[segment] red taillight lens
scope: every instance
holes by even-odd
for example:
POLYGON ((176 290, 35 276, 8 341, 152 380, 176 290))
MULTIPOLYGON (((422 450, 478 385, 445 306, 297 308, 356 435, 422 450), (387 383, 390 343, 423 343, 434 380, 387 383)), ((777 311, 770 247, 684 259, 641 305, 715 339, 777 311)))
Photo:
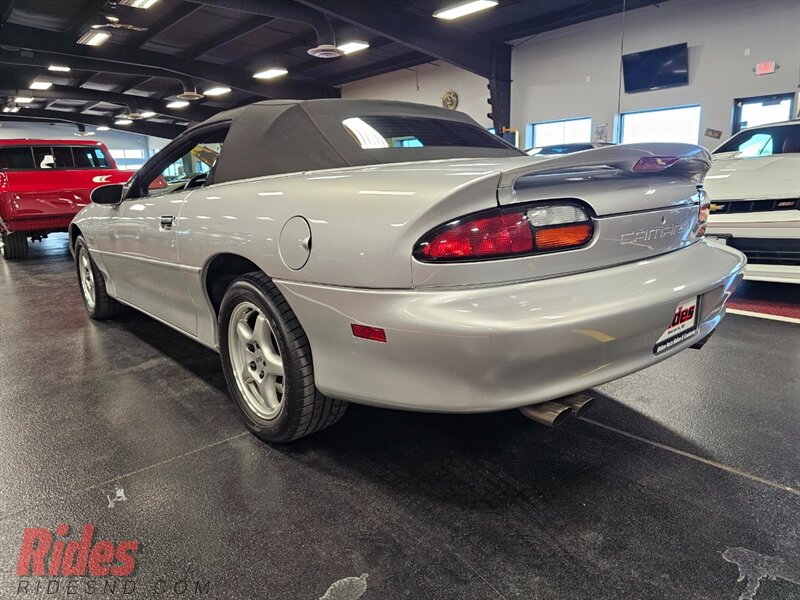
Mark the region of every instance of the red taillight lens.
POLYGON ((509 257, 577 248, 586 244, 592 239, 594 231, 589 212, 577 201, 538 203, 512 209, 497 209, 466 217, 433 230, 419 241, 413 255, 419 260, 427 262, 465 261, 509 257))
POLYGON ((456 258, 476 258, 517 254, 529 252, 533 249, 533 236, 525 212, 507 212, 484 217, 457 224, 437 234, 429 242, 423 242, 421 253, 422 257, 429 259, 456 258))

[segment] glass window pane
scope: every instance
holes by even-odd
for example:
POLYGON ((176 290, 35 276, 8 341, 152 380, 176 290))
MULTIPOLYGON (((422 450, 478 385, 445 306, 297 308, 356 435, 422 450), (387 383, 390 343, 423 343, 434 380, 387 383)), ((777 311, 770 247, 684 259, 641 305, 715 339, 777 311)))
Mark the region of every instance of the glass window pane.
POLYGON ((150 195, 159 195, 183 189, 190 181, 195 176, 208 173, 213 166, 220 153, 222 144, 217 142, 205 142, 198 145, 166 167, 159 176, 154 179, 149 185, 150 195))
POLYGON ((0 149, 0 170, 9 169, 34 169, 33 155, 30 147, 6 147, 0 149))
POLYGON ((699 139, 700 114, 701 110, 700 106, 685 107, 622 114, 622 143, 671 142, 697 144, 699 139))
POLYGON ((506 144, 485 130, 469 124, 438 119, 415 117, 377 116, 365 116, 345 119, 342 124, 360 147, 366 149, 431 147, 507 148, 506 144))
POLYGON ((109 168, 109 164, 107 159, 101 148, 88 146, 73 147, 73 154, 75 159, 75 163, 78 168, 109 168))
POLYGON ((34 159, 35 168, 44 169, 54 168, 55 164, 55 161, 51 147, 37 146, 39 147, 33 147, 34 159))
POLYGON ((757 101, 743 102, 741 106, 740 119, 739 125, 740 129, 789 120, 791 117, 791 96, 776 102, 767 100, 761 101, 757 101))
POLYGON ((587 143, 591 141, 591 118, 567 119, 566 120, 534 124, 533 129, 533 146, 537 147, 555 145, 570 143, 587 143))
POLYGON ((734 152, 738 153, 738 157, 748 157, 769 156, 775 154, 800 153, 800 123, 790 125, 782 125, 752 129, 741 132, 723 144, 713 153, 717 154, 734 152))
POLYGON ((74 168, 74 162, 70 146, 54 146, 52 149, 55 162, 55 168, 74 168))

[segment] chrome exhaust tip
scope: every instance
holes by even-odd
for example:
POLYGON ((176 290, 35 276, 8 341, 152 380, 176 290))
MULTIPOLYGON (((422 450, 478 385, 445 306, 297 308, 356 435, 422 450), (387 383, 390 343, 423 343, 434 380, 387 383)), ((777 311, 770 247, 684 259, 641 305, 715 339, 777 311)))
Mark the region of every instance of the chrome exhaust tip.
POLYGON ((571 409, 573 416, 578 417, 582 415, 590 409, 595 400, 587 396, 580 394, 575 394, 554 400, 553 402, 563 405, 571 409))
POLYGON ((519 411, 528 418, 538 423, 553 427, 561 424, 573 415, 573 410, 569 406, 552 401, 521 407, 519 411))

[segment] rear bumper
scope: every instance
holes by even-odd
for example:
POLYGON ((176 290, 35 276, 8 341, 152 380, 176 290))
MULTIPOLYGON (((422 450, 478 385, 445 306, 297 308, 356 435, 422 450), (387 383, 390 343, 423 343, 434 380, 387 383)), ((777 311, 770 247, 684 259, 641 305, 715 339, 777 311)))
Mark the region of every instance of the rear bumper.
POLYGON ((366 290, 329 287, 275 280, 304 327, 312 347, 316 384, 322 392, 333 397, 381 406, 440 412, 481 412, 514 408, 563 396, 627 375, 665 359, 706 337, 718 324, 724 313, 724 303, 741 279, 746 260, 739 252, 701 241, 685 249, 645 261, 592 272, 532 282, 470 289, 405 290, 366 290), (656 341, 670 323, 679 301, 700 295, 698 332, 657 356, 653 352, 656 341), (350 326, 354 322, 386 329, 387 344, 353 338, 350 326))

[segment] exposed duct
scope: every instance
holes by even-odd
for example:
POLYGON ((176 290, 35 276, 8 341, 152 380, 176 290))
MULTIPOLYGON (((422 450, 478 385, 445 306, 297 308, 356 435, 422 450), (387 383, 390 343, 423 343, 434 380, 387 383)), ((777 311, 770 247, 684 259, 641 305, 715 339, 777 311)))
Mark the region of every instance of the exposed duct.
POLYGON ((289 0, 194 0, 202 4, 242 12, 303 23, 308 25, 314 29, 317 39, 317 46, 308 50, 311 55, 320 58, 334 58, 343 54, 336 46, 334 29, 328 17, 317 11, 289 0))

